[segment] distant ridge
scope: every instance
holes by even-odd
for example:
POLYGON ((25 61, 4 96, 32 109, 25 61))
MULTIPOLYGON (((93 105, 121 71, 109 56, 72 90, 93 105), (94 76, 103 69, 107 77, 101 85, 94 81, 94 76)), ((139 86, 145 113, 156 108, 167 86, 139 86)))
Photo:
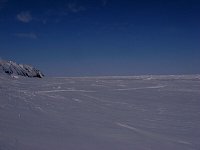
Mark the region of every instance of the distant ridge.
POLYGON ((33 77, 41 78, 44 77, 44 74, 39 70, 31 66, 23 64, 17 64, 17 63, 12 61, 0 60, 0 73, 7 74, 13 76, 18 76, 33 77))

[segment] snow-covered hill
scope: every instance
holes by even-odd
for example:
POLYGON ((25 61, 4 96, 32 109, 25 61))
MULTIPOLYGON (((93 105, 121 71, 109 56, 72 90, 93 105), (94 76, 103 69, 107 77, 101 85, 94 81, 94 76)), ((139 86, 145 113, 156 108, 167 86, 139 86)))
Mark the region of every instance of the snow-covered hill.
POLYGON ((36 77, 40 78, 44 77, 43 73, 37 69, 31 66, 22 64, 18 64, 12 61, 10 61, 0 60, 0 74, 6 74, 14 76, 17 75, 29 77, 36 77))

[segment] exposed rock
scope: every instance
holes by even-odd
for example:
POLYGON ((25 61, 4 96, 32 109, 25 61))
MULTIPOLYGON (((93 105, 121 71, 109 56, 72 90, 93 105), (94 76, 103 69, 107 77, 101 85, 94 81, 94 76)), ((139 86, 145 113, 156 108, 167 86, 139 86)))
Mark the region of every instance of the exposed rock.
POLYGON ((22 64, 18 64, 14 62, 10 61, 0 60, 0 73, 5 73, 12 76, 20 75, 21 76, 32 77, 36 77, 40 78, 44 77, 44 74, 39 70, 31 66, 22 64))

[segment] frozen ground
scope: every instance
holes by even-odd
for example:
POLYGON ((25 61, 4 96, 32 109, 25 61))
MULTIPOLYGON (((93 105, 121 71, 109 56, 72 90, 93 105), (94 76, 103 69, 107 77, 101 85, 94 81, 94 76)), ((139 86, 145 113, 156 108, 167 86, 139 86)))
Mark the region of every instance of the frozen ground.
POLYGON ((0 76, 0 150, 200 150, 200 76, 195 75, 193 76, 149 76, 127 77, 107 77, 85 78, 55 78, 33 79, 26 78, 12 79, 5 76, 0 76))

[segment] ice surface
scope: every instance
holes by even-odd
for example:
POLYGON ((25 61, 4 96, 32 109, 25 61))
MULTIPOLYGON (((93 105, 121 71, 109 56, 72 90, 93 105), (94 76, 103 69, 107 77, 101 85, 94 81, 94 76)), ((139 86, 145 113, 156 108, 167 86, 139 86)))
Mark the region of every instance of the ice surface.
POLYGON ((0 77, 0 150, 91 150, 187 150, 200 150, 200 75, 182 76, 146 76, 124 77, 106 77, 64 78, 45 78, 41 79, 31 78, 11 78, 2 74, 0 77))

